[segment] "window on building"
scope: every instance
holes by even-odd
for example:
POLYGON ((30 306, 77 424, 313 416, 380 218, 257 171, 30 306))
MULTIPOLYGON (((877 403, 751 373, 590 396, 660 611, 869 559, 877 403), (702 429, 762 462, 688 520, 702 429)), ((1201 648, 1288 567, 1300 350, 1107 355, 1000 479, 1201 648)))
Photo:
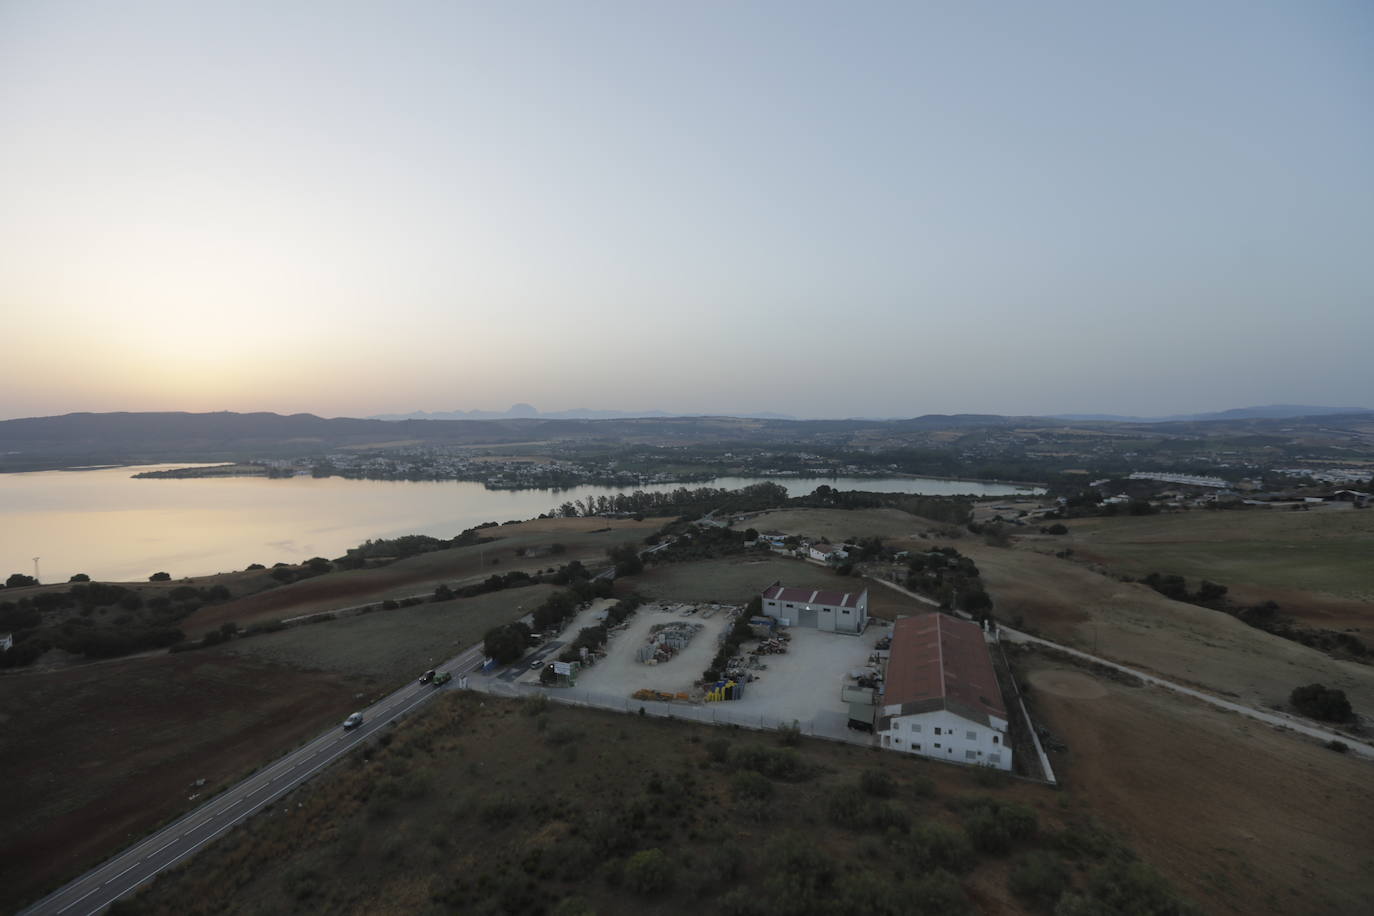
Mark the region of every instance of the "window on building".
POLYGON ((968 740, 976 740, 977 736, 976 732, 972 730, 968 730, 966 734, 968 740))
POLYGON ((992 738, 992 742, 995 746, 996 745, 1000 743, 999 738, 999 736, 994 735, 992 738))
POLYGON ((971 759, 976 759, 977 752, 973 750, 966 750, 966 759, 973 760, 971 759))
POLYGON ((841 612, 846 615, 848 615, 852 612, 848 609, 845 609, 841 612))
POLYGON ((934 734, 939 735, 941 734, 941 727, 936 726, 938 727, 934 727, 934 734))
POLYGON ((787 608, 793 608, 794 604, 789 603, 784 606, 787 608))
POLYGON ((912 746, 915 751, 920 751, 921 749, 921 745, 919 744, 913 744, 912 746))
POLYGON ((994 764, 1000 764, 1000 754, 993 753, 989 755, 989 761, 994 764))
POLYGON ((934 748, 936 749, 940 749, 942 745, 940 744, 942 743, 934 743, 934 748))
POLYGON ((922 731, 922 725, 918 723, 913 723, 911 727, 912 731, 918 733, 922 731))

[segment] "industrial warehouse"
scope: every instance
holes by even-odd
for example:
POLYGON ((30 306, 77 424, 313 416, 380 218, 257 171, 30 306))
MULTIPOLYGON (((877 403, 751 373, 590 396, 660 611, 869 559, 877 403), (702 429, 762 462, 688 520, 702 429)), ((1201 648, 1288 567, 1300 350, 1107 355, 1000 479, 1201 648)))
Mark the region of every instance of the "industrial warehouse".
POLYGON ((767 616, 776 618, 785 626, 795 626, 853 635, 861 634, 868 623, 868 589, 858 593, 815 590, 808 588, 789 588, 776 581, 762 593, 763 612, 767 616))
POLYGON ((1013 752, 1007 742, 1008 718, 982 630, 977 624, 936 612, 895 621, 877 730, 882 747, 939 759, 1011 770, 1013 752))

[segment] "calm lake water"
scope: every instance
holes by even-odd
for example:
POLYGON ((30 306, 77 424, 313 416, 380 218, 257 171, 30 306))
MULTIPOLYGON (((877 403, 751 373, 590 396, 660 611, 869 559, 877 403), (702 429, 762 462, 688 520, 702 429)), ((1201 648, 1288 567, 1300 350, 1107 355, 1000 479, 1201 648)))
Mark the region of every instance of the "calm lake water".
MULTIPOLYGON (((103 580, 136 580, 162 570, 179 577, 242 569, 251 563, 298 562, 313 556, 333 557, 366 540, 414 533, 449 538, 479 523, 531 518, 573 498, 636 490, 672 490, 680 484, 619 488, 587 486, 564 490, 494 491, 473 482, 399 482, 304 478, 132 479, 133 473, 181 464, 94 470, 0 474, 0 578, 14 572, 33 573, 33 558, 38 556, 42 582, 63 582, 78 571, 103 580)), ((1026 491, 1003 485, 919 478, 866 479, 850 478, 800 479, 776 479, 794 495, 807 494, 823 483, 839 489, 930 494, 1008 495, 1026 491)), ((734 489, 759 480, 725 477, 702 485, 734 489)))

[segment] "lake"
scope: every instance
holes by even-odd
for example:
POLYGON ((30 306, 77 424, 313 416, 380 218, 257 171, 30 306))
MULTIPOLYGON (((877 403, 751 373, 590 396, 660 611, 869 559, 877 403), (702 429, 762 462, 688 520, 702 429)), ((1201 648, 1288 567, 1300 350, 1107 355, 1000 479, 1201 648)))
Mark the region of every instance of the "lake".
MULTIPOLYGON (((0 578, 15 572, 31 574, 37 556, 43 582, 63 582, 79 571, 101 580, 140 580, 160 570, 176 578, 242 569, 251 563, 299 562, 314 556, 336 557, 365 540, 417 533, 448 538, 482 522, 532 518, 572 499, 637 490, 672 490, 679 486, 737 488, 760 479, 723 477, 705 484, 663 484, 624 488, 585 486, 564 490, 489 490, 477 482, 397 482, 298 477, 274 481, 264 478, 132 479, 140 471, 188 465, 157 465, 89 470, 0 474, 0 578)), ((1029 490, 1006 485, 924 478, 777 478, 792 495, 802 495, 825 483, 837 489, 929 494, 1011 495, 1029 490)))

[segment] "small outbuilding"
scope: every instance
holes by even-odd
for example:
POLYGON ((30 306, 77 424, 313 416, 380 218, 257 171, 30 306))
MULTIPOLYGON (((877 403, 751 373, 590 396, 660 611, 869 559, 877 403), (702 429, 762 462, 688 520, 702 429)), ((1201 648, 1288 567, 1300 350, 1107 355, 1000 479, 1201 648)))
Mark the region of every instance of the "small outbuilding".
POLYGON ((868 591, 856 592, 844 592, 783 587, 779 580, 761 594, 763 613, 793 626, 808 627, 825 631, 855 635, 863 632, 868 620, 868 591))

